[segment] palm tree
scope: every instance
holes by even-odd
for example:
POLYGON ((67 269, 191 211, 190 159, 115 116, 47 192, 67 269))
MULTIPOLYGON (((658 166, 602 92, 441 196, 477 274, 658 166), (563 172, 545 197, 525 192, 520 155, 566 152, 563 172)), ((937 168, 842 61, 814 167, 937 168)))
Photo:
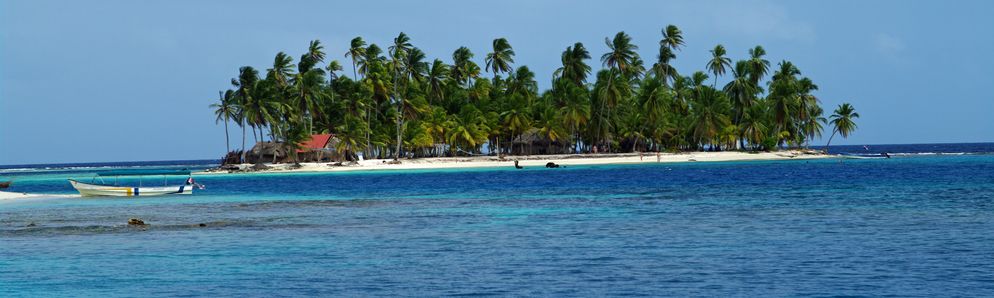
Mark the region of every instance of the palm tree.
POLYGON ((399 79, 400 75, 404 70, 405 65, 404 60, 412 47, 410 39, 405 33, 401 32, 394 40, 393 44, 389 48, 392 61, 394 74, 393 93, 393 98, 397 105, 397 115, 396 124, 397 128, 396 145, 394 160, 399 159, 400 153, 402 146, 403 120, 403 102, 398 92, 399 79))
POLYGON ((617 33, 613 39, 605 38, 605 43, 608 47, 611 50, 601 56, 601 60, 604 65, 610 68, 618 71, 628 79, 630 74, 634 71, 635 64, 639 57, 637 53, 638 47, 631 43, 631 37, 622 31, 617 33))
POLYGON ((345 115, 342 120, 342 125, 336 127, 336 131, 339 132, 336 136, 339 140, 336 150, 343 152, 348 160, 354 160, 356 155, 355 151, 363 150, 363 144, 369 143, 363 139, 362 129, 364 129, 362 120, 352 115, 345 115))
POLYGON ((502 120, 502 124, 511 134, 511 140, 527 131, 532 127, 532 123, 530 115, 530 107, 527 103, 527 101, 522 95, 514 95, 509 98, 508 107, 500 115, 502 120))
POLYGON ((405 77, 413 81, 422 81, 427 74, 428 68, 428 64, 424 60, 426 56, 419 48, 413 47, 409 51, 405 57, 404 66, 405 64, 405 77))
POLYGON ((750 143, 754 149, 762 143, 764 136, 766 136, 768 132, 766 123, 767 121, 767 112, 764 106, 760 104, 754 104, 743 113, 738 125, 741 132, 742 137, 750 143))
POLYGON ((370 44, 366 49, 362 51, 362 55, 360 59, 356 62, 358 66, 358 72, 366 76, 371 70, 373 66, 383 62, 384 58, 380 56, 382 53, 382 49, 375 44, 370 44))
POLYGON ((682 31, 676 26, 671 24, 662 30, 662 38, 659 43, 661 48, 662 47, 668 48, 674 50, 679 50, 680 46, 684 45, 684 43, 682 35, 682 31))
POLYGON ((210 105, 211 108, 215 108, 216 122, 224 121, 224 123, 226 146, 226 153, 231 152, 228 129, 228 120, 236 117, 237 111, 237 104, 235 103, 234 96, 235 92, 229 89, 225 92, 219 91, 219 102, 210 105))
MULTIPOLYGON (((641 115, 639 116, 645 119, 644 123, 638 124, 639 129, 635 130, 636 135, 643 137, 648 136, 660 136, 659 130, 663 128, 665 122, 666 108, 669 104, 671 100, 670 92, 663 83, 663 78, 653 75, 645 77, 641 82, 640 86, 635 95, 634 110, 641 115)), ((634 151, 638 142, 637 139, 632 149, 634 151)), ((637 120, 635 119, 628 119, 631 121, 637 120)), ((660 141, 657 138, 653 140, 660 141)))
POLYGON ((302 73, 306 72, 311 69, 317 64, 324 61, 325 54, 319 40, 312 40, 309 45, 308 52, 301 56, 301 61, 298 65, 298 72, 302 73))
POLYGON ((805 147, 809 142, 815 138, 822 138, 823 124, 827 123, 827 119, 823 116, 823 109, 817 105, 809 106, 809 110, 807 113, 810 117, 803 122, 803 131, 805 138, 805 147))
POLYGON ((826 146, 826 153, 828 150, 832 139, 836 133, 846 139, 857 127, 857 126, 854 120, 860 117, 851 104, 847 103, 843 103, 837 107, 830 117, 830 124, 833 125, 833 132, 826 146))
MULTIPOLYGON (((232 79, 231 83, 236 89, 234 95, 238 112, 235 118, 236 122, 242 129, 242 139, 241 148, 242 154, 240 158, 243 162, 245 158, 246 126, 249 126, 248 117, 251 114, 250 111, 256 100, 253 96, 255 92, 255 88, 259 80, 259 72, 250 66, 244 66, 239 69, 239 74, 237 79, 232 79)), ((253 126, 253 137, 255 135, 253 126)))
POLYGON ((537 94, 538 85, 535 79, 535 75, 528 67, 523 65, 517 68, 513 75, 508 79, 509 81, 507 91, 508 94, 519 93, 519 94, 530 95, 537 94))
POLYGON ((452 79, 461 85, 468 86, 471 79, 479 75, 479 67, 473 62, 471 60, 474 55, 467 47, 459 47, 453 54, 453 60, 454 62, 451 74, 452 79))
MULTIPOLYGON (((745 111, 753 105, 758 87, 752 83, 749 77, 751 65, 748 61, 740 60, 736 64, 732 71, 733 76, 733 80, 726 84, 723 90, 731 100, 733 109, 733 125, 740 125, 741 120, 745 111)), ((744 137, 740 139, 740 147, 745 148, 744 137)))
POLYGON ((547 107, 540 110, 538 117, 534 124, 538 135, 550 141, 549 142, 546 153, 551 154, 552 144, 562 138, 564 129, 563 131, 558 110, 552 107, 547 107))
POLYGON ((427 135, 430 135, 435 145, 434 152, 431 154, 440 155, 443 147, 446 142, 445 136, 450 124, 448 115, 445 109, 437 106, 435 107, 431 107, 429 111, 427 111, 422 119, 421 123, 427 135), (439 146, 438 144, 442 144, 443 146, 439 146))
POLYGON ((729 123, 725 112, 728 108, 727 100, 722 93, 709 87, 703 87, 699 93, 693 105, 693 134, 697 141, 713 145, 719 142, 718 138, 720 133, 729 123))
POLYGON ((707 69, 709 70, 715 75, 714 80, 715 80, 713 86, 715 86, 719 76, 724 74, 727 68, 731 67, 731 59, 723 56, 726 56, 726 51, 723 45, 719 44, 720 45, 716 45, 714 49, 710 51, 712 54, 712 58, 707 65, 707 69))
POLYGON ((582 86, 585 82, 587 77, 591 71, 591 67, 584 62, 586 60, 591 58, 590 54, 585 48, 582 43, 578 42, 573 45, 574 46, 567 47, 561 56, 562 67, 558 68, 554 73, 554 77, 559 78, 564 78, 572 82, 577 86, 582 86))
POLYGON ((662 38, 659 42, 660 47, 656 62, 653 67, 653 69, 658 77, 662 79, 663 85, 668 86, 668 80, 672 79, 675 80, 678 75, 675 68, 671 64, 672 59, 676 59, 675 51, 677 51, 684 43, 681 30, 674 25, 669 25, 662 30, 662 38))
POLYGON ((513 57, 515 54, 511 46, 505 38, 493 39, 492 48, 493 46, 493 52, 487 54, 485 61, 486 63, 485 70, 493 70, 495 86, 500 72, 509 72, 512 70, 511 63, 514 63, 513 57))
POLYGON ((345 53, 345 57, 351 57, 353 68, 354 75, 353 80, 357 80, 357 69, 358 61, 364 58, 366 47, 365 49, 366 43, 361 37, 356 37, 351 40, 349 50, 345 53))
POLYGON ((283 52, 279 52, 274 59, 273 67, 267 70, 267 75, 272 77, 280 88, 286 88, 289 83, 289 79, 292 75, 293 61, 292 57, 289 56, 283 52))
POLYGON ((333 84, 331 83, 333 82, 339 78, 338 71, 342 71, 344 69, 343 68, 338 60, 333 60, 326 66, 325 70, 328 72, 329 78, 329 86, 333 84))
POLYGON ((465 152, 466 149, 473 150, 487 139, 486 134, 486 130, 481 127, 482 117, 477 109, 471 107, 464 107, 459 115, 452 115, 449 128, 446 132, 446 142, 451 145, 450 150, 455 151, 456 148, 462 148, 465 152))
MULTIPOLYGON (((611 70, 606 76, 606 80, 599 90, 598 95, 603 117, 599 117, 602 122, 612 120, 612 108, 625 96, 629 93, 631 85, 630 80, 638 74, 641 60, 637 53, 638 47, 631 43, 631 37, 622 31, 617 33, 613 39, 605 38, 605 43, 608 47, 610 51, 601 56, 602 64, 611 70), (619 80, 615 80, 616 76, 619 80)), ((603 143, 607 139, 601 139, 603 143)))
POLYGON ((427 71, 427 85, 429 98, 434 98, 438 100, 444 100, 443 84, 449 77, 449 73, 450 71, 449 66, 439 59, 435 59, 427 71))
POLYGON ((797 94, 797 80, 796 76, 800 75, 800 71, 790 61, 782 61, 779 65, 780 69, 775 72, 770 83, 770 88, 768 98, 770 102, 773 115, 774 133, 780 135, 788 129, 789 124, 793 122, 792 115, 793 115, 800 97, 797 94))
POLYGON ((636 95, 637 102, 648 123, 658 123, 663 117, 665 110, 665 106, 668 100, 668 93, 663 86, 661 77, 647 76, 641 83, 640 87, 636 95))
POLYGON ((305 123, 302 119, 307 118, 306 124, 308 124, 306 131, 309 135, 313 133, 313 118, 320 118, 320 114, 321 110, 319 106, 324 94, 320 91, 324 83, 324 71, 320 69, 310 69, 302 73, 295 74, 293 82, 294 84, 296 106, 294 108, 300 123, 305 123))
POLYGON ((762 58, 766 53, 763 47, 758 45, 749 51, 750 58, 749 62, 751 66, 750 67, 749 75, 750 79, 754 85, 759 86, 759 83, 762 77, 766 75, 768 71, 770 66, 770 62, 762 58))
POLYGON ((571 129, 571 136, 573 139, 573 145, 574 153, 578 152, 580 126, 584 125, 590 120, 590 114, 589 93, 587 89, 583 87, 574 85, 566 85, 559 100, 562 103, 559 112, 561 113, 564 126, 571 129))
POLYGON ((821 128, 818 119, 821 115, 823 111, 818 105, 819 99, 810 93, 818 89, 811 79, 804 77, 797 81, 795 88, 796 105, 795 110, 796 128, 794 129, 796 132, 795 144, 799 145, 805 143, 804 140, 808 140, 814 137, 820 137, 820 132, 821 128))
POLYGON ((669 86, 668 81, 672 80, 674 81, 679 75, 671 62, 676 56, 670 48, 664 47, 660 47, 657 57, 657 62, 654 64, 652 69, 655 75, 660 78, 665 86, 669 86))
MULTIPOLYGON (((239 86, 253 86, 244 93, 239 90, 238 96, 242 111, 241 117, 246 124, 253 127, 253 135, 255 138, 255 129, 259 130, 258 142, 262 140, 262 133, 267 123, 271 123, 280 111, 284 109, 285 104, 277 98, 275 98, 276 94, 280 92, 273 77, 269 75, 266 80, 258 81, 253 84, 247 83, 251 80, 254 69, 248 69, 239 76, 250 78, 242 81, 239 86)), ((244 158, 244 136, 243 138, 243 160, 244 158)))

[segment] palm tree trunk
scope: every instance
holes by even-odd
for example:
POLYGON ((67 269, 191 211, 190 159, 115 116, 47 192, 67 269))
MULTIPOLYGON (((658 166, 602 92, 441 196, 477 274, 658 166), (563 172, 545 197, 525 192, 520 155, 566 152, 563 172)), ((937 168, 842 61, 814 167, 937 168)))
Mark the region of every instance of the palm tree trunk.
POLYGON ((573 138, 573 143, 571 147, 573 155, 574 154, 576 154, 578 150, 577 148, 579 144, 578 134, 576 133, 576 129, 574 124, 574 128, 572 130, 571 135, 573 138))
POLYGON ((225 116, 224 126, 225 130, 226 144, 225 161, 227 159, 227 155, 231 152, 230 147, 230 142, 228 128, 228 118, 229 117, 225 116))
POLYGON ((365 130, 366 142, 366 146, 365 150, 366 154, 365 158, 369 158, 371 157, 374 150, 371 146, 370 139, 371 122, 370 117, 369 106, 368 103, 365 107, 365 115, 367 122, 367 126, 365 130))
POLYGON ((401 149, 402 143, 402 138, 401 134, 402 126, 402 106, 403 102, 400 98, 398 91, 398 76, 396 72, 399 71, 395 66, 394 73, 394 82, 393 86, 394 92, 394 99, 398 101, 397 106, 398 113, 396 123, 397 121, 397 134, 396 141, 397 139, 396 151, 394 155, 394 160, 398 160, 401 149))
POLYGON ((825 148, 825 152, 828 153, 829 151, 829 147, 832 140, 837 131, 837 129, 833 129, 833 132, 828 141, 825 148))
MULTIPOLYGON (((600 113, 604 113, 609 120, 610 118, 610 110, 607 106, 606 103, 606 99, 602 98, 601 101, 601 106, 602 112, 600 113)), ((614 87, 613 82, 614 74, 612 69, 611 77, 610 75, 609 77, 607 86, 612 88, 614 87)), ((606 140, 606 135, 602 135, 600 138, 602 143, 607 141, 606 140)), ((601 125, 603 125, 603 121, 602 120, 601 125)), ((599 128, 602 130, 603 128, 604 127, 599 128)))
POLYGON ((398 104, 398 108, 397 131, 397 136, 396 138, 397 142, 395 156, 394 160, 395 160, 399 159, 399 155, 401 151, 402 147, 402 131, 403 119, 401 115, 402 111, 402 106, 398 104))
POLYGON ((353 56, 352 62, 353 66, 354 78, 355 81, 359 81, 357 80, 357 76, 356 65, 355 59, 353 56))
POLYGON ((246 133, 245 125, 244 123, 240 125, 242 129, 242 138, 241 151, 240 162, 238 163, 244 163, 245 161, 246 153, 245 149, 246 133))

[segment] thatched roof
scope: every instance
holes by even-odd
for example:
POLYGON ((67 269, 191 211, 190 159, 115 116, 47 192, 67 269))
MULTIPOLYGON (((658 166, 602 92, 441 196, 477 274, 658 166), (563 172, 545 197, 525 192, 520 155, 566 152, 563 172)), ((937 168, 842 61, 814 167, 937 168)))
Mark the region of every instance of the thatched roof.
POLYGON ((274 156, 279 157, 283 157, 287 156, 287 152, 286 147, 283 143, 273 142, 258 142, 251 150, 251 154, 256 155, 274 156))
POLYGON ((535 128, 532 128, 518 136, 513 139, 513 144, 533 144, 537 142, 547 142, 546 137, 539 135, 539 130, 535 128))

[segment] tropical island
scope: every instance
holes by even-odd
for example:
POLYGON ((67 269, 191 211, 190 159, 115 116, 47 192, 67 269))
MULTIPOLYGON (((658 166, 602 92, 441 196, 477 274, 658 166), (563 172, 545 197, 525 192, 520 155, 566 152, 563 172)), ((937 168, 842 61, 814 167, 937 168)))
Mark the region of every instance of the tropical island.
POLYGON ((670 160, 710 160, 766 159, 825 156, 809 148, 812 139, 821 138, 826 125, 832 126, 828 144, 837 135, 846 138, 855 130, 859 115, 849 103, 838 105, 828 119, 813 92, 819 87, 788 60, 772 65, 761 45, 747 50, 748 56, 733 62, 723 45, 715 45, 703 71, 681 72, 672 65, 684 43, 681 29, 671 24, 662 29, 657 59, 649 65, 637 54, 638 47, 624 31, 605 39, 606 48, 598 59, 604 68, 592 74, 592 54, 582 42, 567 46, 560 57, 562 65, 552 75, 551 89, 539 90, 535 74, 525 65, 514 67, 515 52, 506 38, 493 39, 492 51, 483 55, 482 69, 467 46, 454 50, 451 63, 438 59, 431 60, 402 32, 385 49, 356 37, 343 54, 351 66, 329 58, 320 41, 314 39, 295 65, 293 56, 280 51, 263 73, 251 66, 240 67, 228 90, 219 92, 218 101, 212 105, 218 122, 224 122, 227 151, 224 165, 274 164, 299 164, 303 162, 349 164, 372 160, 387 164, 401 163, 400 159, 455 158, 459 161, 500 161, 540 156, 563 158, 614 158, 662 161, 661 155, 690 155, 670 160), (232 151, 228 131, 229 122, 241 129, 241 148, 232 151), (731 76, 729 83, 719 86, 718 77, 731 76), (255 146, 247 150, 246 143, 250 137, 255 146))

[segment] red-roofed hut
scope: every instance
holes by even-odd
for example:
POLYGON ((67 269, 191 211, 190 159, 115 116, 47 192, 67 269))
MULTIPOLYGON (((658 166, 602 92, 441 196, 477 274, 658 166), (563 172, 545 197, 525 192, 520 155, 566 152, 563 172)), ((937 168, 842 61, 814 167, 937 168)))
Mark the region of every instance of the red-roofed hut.
POLYGON ((335 148, 339 140, 332 134, 314 134, 309 139, 299 143, 300 149, 297 150, 298 158, 301 162, 323 162, 333 160, 337 160, 339 156, 335 148))

